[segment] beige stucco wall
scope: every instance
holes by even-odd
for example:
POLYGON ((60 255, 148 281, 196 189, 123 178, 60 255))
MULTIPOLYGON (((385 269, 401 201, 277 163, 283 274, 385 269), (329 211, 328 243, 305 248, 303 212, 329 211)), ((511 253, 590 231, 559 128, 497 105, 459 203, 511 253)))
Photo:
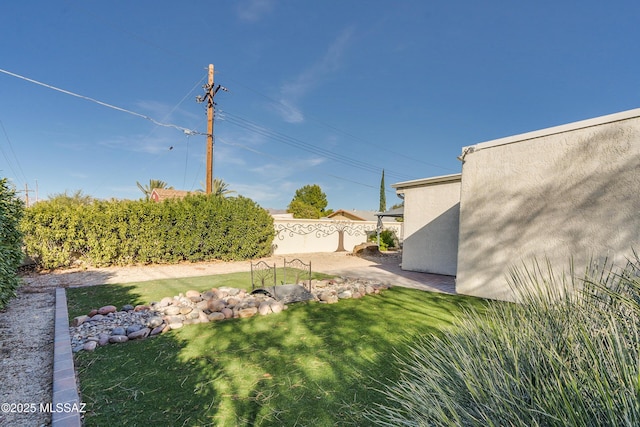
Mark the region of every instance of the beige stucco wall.
POLYGON ((448 275, 456 275, 457 264, 459 215, 460 189, 460 174, 405 182, 392 185, 397 192, 404 195, 404 238, 402 260, 402 268, 406 270, 425 272, 448 275))
POLYGON ((606 256, 622 264, 633 248, 640 250, 640 109, 489 142, 465 148, 461 194, 457 286, 457 293, 500 299, 512 300, 513 296, 505 281, 511 266, 529 263, 535 257, 540 260, 549 259, 556 272, 566 269, 572 256, 576 266, 585 265, 590 257, 600 258, 606 256))
MULTIPOLYGON (((274 254, 281 255, 290 254, 326 252, 333 252, 338 249, 339 239, 339 230, 343 229, 343 246, 346 251, 353 251, 354 246, 367 241, 366 233, 376 230, 377 223, 373 221, 353 221, 343 220, 339 221, 327 220, 297 219, 288 219, 284 220, 274 219, 274 226, 276 235, 273 241, 274 249, 274 254)), ((385 223, 383 228, 393 228, 397 236, 402 236, 402 223, 385 223)))

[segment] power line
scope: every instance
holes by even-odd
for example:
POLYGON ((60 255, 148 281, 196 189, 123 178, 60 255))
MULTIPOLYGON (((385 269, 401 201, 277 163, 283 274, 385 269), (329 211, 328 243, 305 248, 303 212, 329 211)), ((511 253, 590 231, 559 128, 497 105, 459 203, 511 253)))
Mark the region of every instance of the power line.
MULTIPOLYGON (((164 116, 162 120, 165 121, 170 117, 185 100, 190 97, 193 92, 202 82, 207 76, 202 76, 193 86, 173 108, 164 116)), ((138 174, 147 171, 152 164, 157 163, 158 160, 172 150, 169 147, 169 150, 163 150, 156 154, 147 161, 141 168, 137 169, 138 174)), ((95 192, 104 185, 104 183, 110 178, 104 178, 92 191, 95 192)), ((158 129, 158 125, 151 130, 143 140, 147 139, 158 129)), ((187 138, 187 153, 188 151, 188 143, 190 134, 186 134, 187 138)))
POLYGON ((437 168, 447 171, 456 171, 451 168, 447 168, 439 165, 422 160, 417 156, 409 156, 405 154, 397 152, 380 145, 365 140, 357 136, 351 134, 336 127, 321 121, 315 119, 313 120, 328 128, 335 131, 340 133, 352 139, 368 146, 373 146, 384 151, 414 162, 437 168))
MULTIPOLYGON (((372 164, 360 161, 310 144, 282 133, 271 130, 251 121, 224 111, 224 120, 237 126, 285 144, 359 169, 378 174, 380 168, 372 164)), ((164 123, 143 114, 107 103, 102 101, 32 79, 0 68, 0 72, 40 86, 82 99, 150 121, 157 126, 173 128, 181 131, 186 135, 207 135, 207 134, 169 123, 164 123)), ((415 177, 388 170, 388 175, 394 176, 400 179, 411 179, 415 177)), ((166 117, 170 115, 189 95, 203 79, 199 79, 197 83, 173 109, 166 117)), ((361 185, 368 185, 352 181, 361 185)), ((21 169, 23 178, 25 176, 21 169)))
POLYGON ((190 129, 173 124, 160 122, 146 115, 120 107, 86 96, 82 95, 63 89, 11 72, 0 68, 0 72, 53 90, 85 100, 119 111, 142 118, 146 120, 150 121, 158 126, 173 128, 181 131, 187 135, 193 135, 195 134, 206 135, 205 133, 201 133, 190 129))
MULTIPOLYGON (((134 39, 142 43, 152 47, 166 54, 171 55, 182 60, 192 61, 191 57, 184 55, 178 51, 167 49, 166 46, 160 45, 147 38, 140 35, 112 22, 107 22, 102 15, 95 14, 81 7, 77 9, 98 20, 108 27, 134 39)), ((403 153, 397 152, 386 147, 371 142, 317 119, 312 116, 308 116, 314 121, 327 128, 340 133, 362 144, 365 144, 369 148, 373 146, 379 149, 393 154, 396 156, 418 163, 448 171, 455 171, 454 169, 441 166, 433 163, 427 162, 416 156, 409 156, 403 153)), ((237 80, 233 76, 229 75, 224 77, 228 80, 256 94, 273 103, 285 107, 289 107, 281 101, 273 98, 237 80)), ((217 69, 216 74, 225 74, 217 69)))
POLYGON ((260 151, 248 146, 243 144, 230 142, 223 138, 219 136, 218 135, 215 139, 226 145, 235 146, 246 150, 263 156, 271 158, 275 160, 280 161, 282 160, 282 158, 260 151))
MULTIPOLYGON (((11 141, 2 121, 0 119, 0 127, 2 127, 3 132, 7 141, 11 152, 24 181, 25 184, 28 181, 19 161, 16 155, 11 141)), ((18 178, 18 174, 16 172, 13 168, 9 159, 0 146, 0 151, 1 151, 14 175, 18 178)))
MULTIPOLYGON (((247 146, 243 144, 235 143, 230 142, 220 137, 217 137, 216 140, 226 145, 235 146, 246 150, 254 153, 280 161, 282 160, 282 158, 257 150, 251 147, 247 146)), ((363 186, 371 188, 377 188, 374 186, 346 178, 338 176, 334 174, 322 174, 337 179, 349 182, 363 186)), ((292 163, 291 161, 288 163, 292 163)))
POLYGON ((186 184, 186 179, 188 167, 189 146, 189 138, 187 137, 186 147, 185 164, 183 179, 183 183, 182 187, 184 188, 186 184))
POLYGON ((349 179, 332 174, 325 174, 328 176, 341 180, 349 182, 363 186, 370 188, 374 188, 375 189, 377 187, 367 184, 363 183, 349 179))
MULTIPOLYGON (((349 166, 370 172, 377 173, 381 172, 381 167, 345 156, 313 145, 298 139, 264 127, 254 122, 224 111, 223 113, 224 121, 234 125, 253 132, 257 134, 296 148, 316 154, 321 156, 349 166)), ((390 170, 388 174, 402 180, 414 179, 414 177, 390 170)))
MULTIPOLYGON (((368 148, 372 146, 395 155, 418 163, 448 171, 454 171, 454 169, 444 167, 433 163, 427 162, 415 156, 414 157, 401 153, 395 151, 380 145, 373 143, 327 123, 315 118, 314 116, 308 116, 314 121, 327 128, 337 132, 367 146, 368 148)), ((232 77, 226 76, 228 80, 232 81, 237 85, 242 87, 264 98, 269 101, 282 107, 288 108, 290 107, 281 101, 273 98, 259 91, 241 83, 232 77)))

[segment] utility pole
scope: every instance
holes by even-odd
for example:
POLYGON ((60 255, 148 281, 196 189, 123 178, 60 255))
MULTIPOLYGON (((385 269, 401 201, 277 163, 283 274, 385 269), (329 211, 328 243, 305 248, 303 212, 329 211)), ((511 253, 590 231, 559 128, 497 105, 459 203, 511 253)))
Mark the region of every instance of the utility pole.
POLYGON ((214 65, 210 63, 208 70, 208 83, 206 88, 207 92, 206 96, 207 98, 207 158, 206 173, 206 194, 211 194, 212 190, 213 172, 214 163, 213 159, 214 151, 213 133, 214 111, 214 103, 213 98, 215 94, 213 90, 214 84, 214 65))
POLYGON ((25 203, 26 207, 29 207, 29 192, 33 192, 33 190, 29 190, 28 187, 28 183, 25 183, 25 191, 24 189, 25 195, 25 203))
POLYGON ((207 154, 206 177, 206 183, 205 194, 211 194, 212 190, 214 162, 214 140, 213 127, 215 115, 215 105, 214 98, 216 93, 221 89, 224 91, 229 91, 220 85, 214 87, 214 65, 209 63, 208 72, 208 83, 202 87, 205 89, 205 95, 196 97, 197 103, 207 102, 207 154))

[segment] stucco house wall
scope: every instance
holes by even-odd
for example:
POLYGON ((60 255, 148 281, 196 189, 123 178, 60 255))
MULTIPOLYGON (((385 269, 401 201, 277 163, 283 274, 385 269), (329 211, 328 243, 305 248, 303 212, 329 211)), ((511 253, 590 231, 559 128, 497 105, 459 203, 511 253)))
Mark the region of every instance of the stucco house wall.
POLYGON ((457 267, 459 216, 461 178, 460 174, 437 177, 403 182, 392 185, 398 194, 404 196, 404 236, 402 260, 402 269, 407 270, 447 275, 456 275, 457 267))
POLYGON ((571 258, 578 269, 588 263, 590 257, 607 257, 622 264, 633 248, 640 251, 640 109, 616 114, 487 142, 464 148, 460 206, 460 223, 456 289, 458 293, 513 301, 513 295, 505 281, 511 267, 529 263, 534 257, 541 261, 548 259, 556 272, 565 271, 571 258))

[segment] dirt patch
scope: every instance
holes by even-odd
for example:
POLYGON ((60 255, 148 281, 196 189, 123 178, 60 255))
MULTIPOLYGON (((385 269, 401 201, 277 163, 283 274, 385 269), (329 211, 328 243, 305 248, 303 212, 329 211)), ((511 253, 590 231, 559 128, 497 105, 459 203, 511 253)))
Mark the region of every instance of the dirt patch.
POLYGON ((6 309, 0 312, 0 384, 0 403, 12 405, 9 412, 0 410, 0 425, 15 426, 21 425, 40 426, 50 424, 50 414, 39 411, 40 403, 49 403, 52 399, 53 352, 55 298, 53 289, 41 289, 36 292, 31 292, 27 289, 19 289, 17 297, 12 300, 6 309), (35 404, 36 408, 29 407, 25 412, 23 404, 35 404))

